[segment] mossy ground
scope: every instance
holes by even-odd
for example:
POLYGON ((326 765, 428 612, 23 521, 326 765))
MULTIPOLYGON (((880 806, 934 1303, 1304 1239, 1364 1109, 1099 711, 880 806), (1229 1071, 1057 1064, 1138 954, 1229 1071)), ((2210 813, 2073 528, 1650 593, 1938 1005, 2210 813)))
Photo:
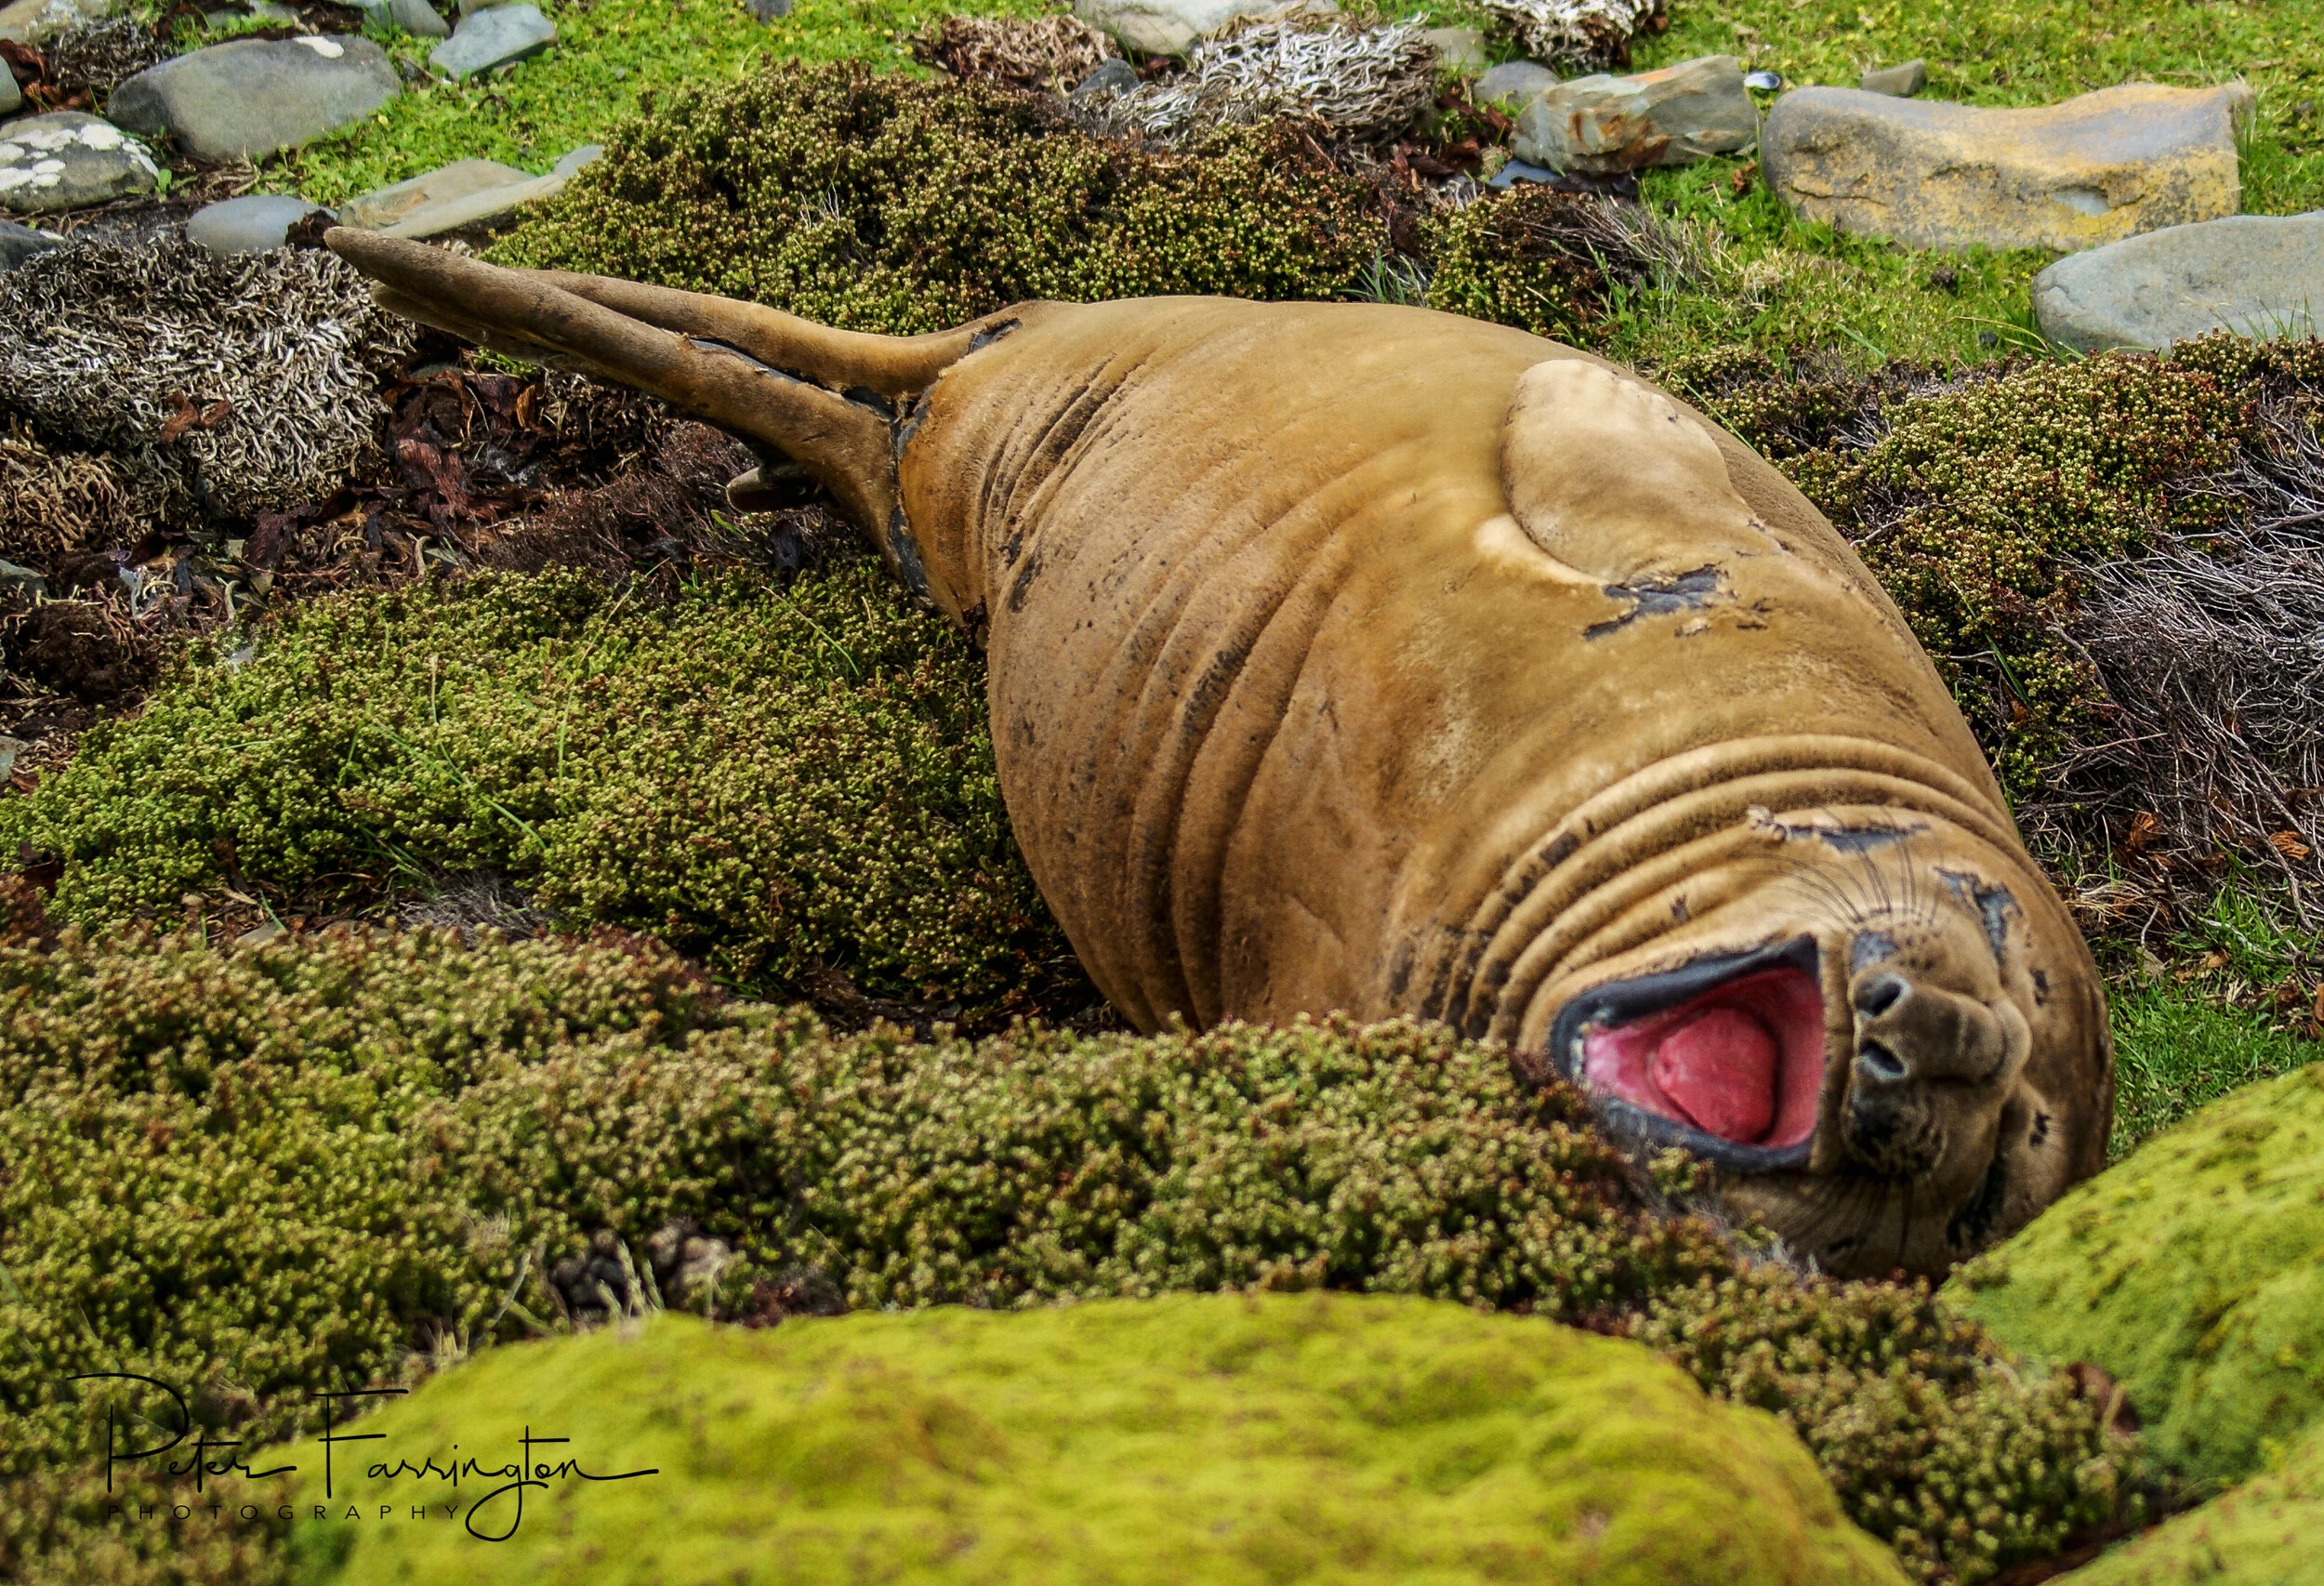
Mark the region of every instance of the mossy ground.
POLYGON ((1638 1345, 1430 1301, 1314 1295, 1109 1301, 1012 1315, 950 1309, 812 1320, 751 1334, 672 1317, 549 1344, 514 1346, 438 1380, 365 1423, 392 1459, 442 1454, 455 1443, 497 1464, 525 1429, 572 1431, 557 1453, 596 1474, 654 1470, 626 1482, 562 1480, 524 1497, 522 1527, 503 1545, 480 1549, 462 1530, 510 1524, 516 1493, 446 1524, 447 1485, 343 1476, 319 1521, 321 1447, 308 1442, 265 1458, 299 1464, 294 1545, 318 1586, 409 1579, 535 1580, 541 1570, 594 1560, 593 1580, 710 1579, 814 1586, 867 1579, 1265 1583, 1299 1578, 1457 1586, 1524 1577, 1585 1585, 1902 1586, 1905 1578, 1876 1542, 1845 1522, 1806 1454, 1772 1416, 1709 1402, 1683 1374, 1638 1345), (435 1504, 439 1518, 410 1522, 412 1503, 435 1504))

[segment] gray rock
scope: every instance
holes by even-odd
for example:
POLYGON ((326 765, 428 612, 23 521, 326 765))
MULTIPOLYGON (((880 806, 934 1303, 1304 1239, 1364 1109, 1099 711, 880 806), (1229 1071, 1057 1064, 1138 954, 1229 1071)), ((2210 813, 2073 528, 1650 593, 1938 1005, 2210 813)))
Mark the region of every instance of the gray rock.
POLYGON ((1897 65, 1866 72, 1860 77, 1859 86, 1863 91, 1896 98, 1909 98, 1917 94, 1927 85, 1928 72, 1925 59, 1917 58, 1897 65))
POLYGON ((1422 35, 1436 53, 1438 68, 1442 71, 1458 73, 1465 76, 1483 73, 1486 65, 1485 35, 1478 29, 1456 27, 1441 27, 1427 30, 1422 35))
POLYGON ((349 201, 340 208, 339 218, 342 225, 369 230, 387 230, 429 206, 462 199, 494 188, 524 183, 535 179, 530 173, 494 161, 464 160, 349 201))
POLYGON ((12 269, 37 254, 64 245, 61 239, 16 222, 0 220, 0 273, 12 269))
POLYGON ((428 0, 387 0, 390 20, 406 33, 416 37, 446 38, 451 35, 452 27, 428 0))
POLYGON ((15 119, 0 126, 0 210, 23 215, 62 212, 155 190, 158 168, 144 146, 107 121, 73 111, 15 119))
POLYGON ((556 162, 549 174, 553 177, 569 178, 602 155, 603 145, 590 142, 573 149, 556 162))
POLYGON ((756 20, 763 24, 789 16, 792 9, 792 0, 749 0, 748 7, 756 20))
POLYGON ((398 93, 398 77, 384 50, 364 37, 344 34, 280 40, 238 40, 196 50, 139 73, 116 87, 108 102, 109 112, 125 127, 151 134, 170 133, 190 153, 207 160, 253 159, 302 145, 371 113, 398 93))
POLYGON ((1515 60, 1496 65, 1486 71, 1472 86, 1472 98, 1476 104, 1489 104, 1513 114, 1542 92, 1557 85, 1559 78, 1554 71, 1532 60, 1515 60))
POLYGON ((0 5, 0 39, 21 43, 39 44, 73 28, 107 19, 115 7, 116 0, 11 0, 0 5))
POLYGON ((1758 114, 1745 87, 1740 61, 1724 55, 1698 58, 1657 71, 1623 77, 1597 74, 1562 83, 1535 98, 1521 112, 1512 148, 1516 157, 1554 170, 1608 173, 1686 163, 1746 147, 1759 133, 1758 114))
POLYGON ((0 117, 14 115, 23 104, 20 89, 13 74, 7 68, 5 62, 0 62, 0 117))
POLYGON ((1071 101, 1082 101, 1098 95, 1130 92, 1139 86, 1140 79, 1135 69, 1118 56, 1104 60, 1079 82, 1067 96, 1071 101))
POLYGON ((187 237, 216 254, 228 255, 282 247, 289 227, 321 207, 291 195, 251 195, 209 205, 194 212, 186 221, 187 237))
POLYGON ((1074 14, 1113 37, 1125 49, 1143 55, 1184 56, 1195 41, 1215 32, 1238 17, 1261 15, 1277 7, 1281 0, 1075 0, 1074 14))
POLYGON ((508 220, 523 205, 558 196, 568 182, 568 177, 553 175, 497 185, 421 205, 382 230, 384 235, 416 240, 508 220))
POLYGON ((537 54, 556 39, 557 32, 535 5, 526 3, 495 6, 463 17, 449 39, 429 53, 430 69, 456 80, 537 54))
POLYGON ((1850 231, 1882 234, 1914 247, 2046 247, 2070 252, 2169 226, 2233 216, 2241 203, 2234 126, 2252 101, 2246 85, 2189 90, 2133 83, 2045 107, 2011 110, 1896 99, 1855 89, 1817 86, 1789 93, 1771 109, 1762 136, 1760 160, 1766 182, 1798 215, 1850 231))
POLYGON ((2042 333, 2053 341, 2091 353, 2114 348, 2158 349, 2225 327, 2242 335, 2316 337, 2324 324, 2324 210, 2296 217, 2238 216, 2159 230, 2069 256, 2043 270, 2033 282, 2032 302, 2042 333))

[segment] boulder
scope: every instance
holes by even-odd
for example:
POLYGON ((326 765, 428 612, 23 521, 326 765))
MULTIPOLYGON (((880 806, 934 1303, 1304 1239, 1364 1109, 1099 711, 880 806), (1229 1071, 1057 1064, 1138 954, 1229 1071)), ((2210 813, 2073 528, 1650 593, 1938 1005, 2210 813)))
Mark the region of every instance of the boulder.
POLYGON ((369 230, 384 230, 398 225, 427 207, 463 199, 496 188, 534 181, 532 174, 495 161, 474 159, 460 161, 348 201, 339 211, 340 224, 369 230))
POLYGON ((1486 71, 1472 86, 1472 98, 1476 104, 1490 104, 1513 116, 1538 94, 1555 86, 1560 80, 1554 70, 1528 59, 1499 63, 1486 71))
POLYGON ((1441 27, 1426 30, 1422 35, 1435 52, 1439 70, 1467 75, 1472 75, 1486 70, 1485 34, 1475 28, 1441 27))
POLYGON ((1761 139, 1761 166, 1771 188, 1800 217, 1855 232, 1882 234, 1913 247, 2086 248, 2152 230, 2232 215, 2240 205, 2235 126, 2252 99, 2243 85, 2197 89, 2134 84, 2105 89, 2044 108, 2013 109, 1902 99, 1857 89, 1813 86, 1786 95, 1771 109, 1761 139))
POLYGON ((436 73, 458 80, 538 54, 556 39, 557 30, 533 4, 498 5, 463 16, 450 37, 429 53, 429 67, 436 73))
POLYGON ((675 1313, 549 1341, 491 1348, 363 1420, 361 1460, 340 1449, 327 1506, 319 1444, 271 1451, 259 1466, 297 1465, 297 1556, 332 1561, 336 1585, 453 1579, 476 1586, 570 1575, 575 1560, 620 1558, 623 1579, 970 1581, 1102 1579, 1126 1586, 1327 1579, 1353 1586, 1422 1579, 1447 1586, 1524 1578, 1582 1586, 1648 1580, 1677 1586, 1902 1586, 1895 1558, 1851 1525, 1795 1434, 1770 1414, 1710 1400, 1674 1367, 1636 1343, 1442 1301, 1321 1294, 1182 1295, 998 1313, 959 1307, 787 1319, 774 1328, 718 1328, 675 1313), (495 1483, 416 1483, 364 1474, 458 1445, 461 1457, 512 1458, 526 1426, 598 1480, 556 1479, 525 1497, 523 1525, 491 1547, 468 1533, 508 1529, 513 1494, 479 1503, 495 1483), (436 1524, 365 1524, 380 1504, 431 1506, 436 1524))
POLYGON ((553 177, 569 178, 601 156, 603 152, 603 145, 597 143, 589 143, 575 147, 556 161, 549 174, 553 177))
POLYGON ((12 221, 0 220, 0 273, 12 269, 33 256, 64 245, 60 238, 12 221))
POLYGON ((2316 337, 2324 324, 2324 211, 2295 217, 2238 216, 2153 231, 2067 257, 2043 270, 2033 281, 2032 302, 2041 331, 2051 341, 2089 352, 2119 348, 2158 349, 2225 327, 2243 335, 2316 337))
POLYGON ((238 40, 196 50, 139 73, 116 87, 107 104, 109 113, 125 128, 155 135, 167 133, 195 157, 218 161, 253 159, 304 144, 372 113, 398 93, 398 77, 384 50, 356 34, 275 40, 238 40))
POLYGON ((2011 1348, 2033 1356, 2093 1363, 2117 1378, 2144 1422, 2150 1450, 2173 1469, 2225 1485, 2254 1474, 2276 1449, 2324 1426, 2324 1062, 2233 1093, 2145 1143, 2119 1164, 2072 1190, 2013 1238, 1970 1262, 1947 1285, 1947 1297, 2011 1348))
POLYGON ((186 221, 187 237, 215 254, 227 255, 284 247, 289 228, 321 207, 292 195, 255 194, 212 204, 194 212, 186 221))
POLYGON ((1897 65, 1866 72, 1861 74, 1858 86, 1864 91, 1896 98, 1909 98, 1917 94, 1927 85, 1928 73, 1925 59, 1917 58, 1897 65))
POLYGON ((1145 55, 1184 56, 1195 43, 1239 17, 1261 15, 1276 7, 1281 0, 1075 0, 1074 15, 1112 36, 1124 50, 1145 55))
POLYGON ((115 0, 10 0, 0 7, 0 40, 39 45, 69 30, 107 19, 113 12, 115 0))
POLYGON ((1686 163, 1746 147, 1758 134, 1759 118, 1745 86, 1741 63, 1733 56, 1697 58, 1661 70, 1620 77, 1596 74, 1563 82, 1538 94, 1521 112, 1512 148, 1517 158, 1554 170, 1605 173, 1686 163))
POLYGON ((406 33, 416 37, 446 38, 453 33, 451 26, 429 0, 389 0, 389 12, 391 20, 406 33))
POLYGON ((107 121, 77 112, 58 112, 11 120, 0 127, 0 209, 22 216, 63 212, 154 190, 158 183, 157 166, 143 145, 107 121))

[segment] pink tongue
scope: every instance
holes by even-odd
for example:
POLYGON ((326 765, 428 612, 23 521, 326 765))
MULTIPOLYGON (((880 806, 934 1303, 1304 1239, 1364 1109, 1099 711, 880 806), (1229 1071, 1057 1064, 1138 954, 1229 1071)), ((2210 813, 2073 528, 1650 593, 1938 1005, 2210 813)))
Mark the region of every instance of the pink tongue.
POLYGON ((1757 1018, 1733 1008, 1713 1007, 1663 1037, 1650 1061, 1649 1075, 1656 1087, 1697 1127, 1732 1142, 1752 1142, 1765 1135, 1774 1122, 1780 1051, 1772 1034, 1757 1018))

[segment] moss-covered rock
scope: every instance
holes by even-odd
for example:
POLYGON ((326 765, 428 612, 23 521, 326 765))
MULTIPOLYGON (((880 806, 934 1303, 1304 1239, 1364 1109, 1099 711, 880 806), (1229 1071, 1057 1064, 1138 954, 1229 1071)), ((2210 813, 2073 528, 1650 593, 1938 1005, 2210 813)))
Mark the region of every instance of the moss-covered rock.
POLYGON ((1365 183, 1341 172, 1295 127, 1229 128, 1184 155, 1142 150, 1077 132, 1036 99, 974 84, 920 81, 845 64, 773 66, 740 84, 672 95, 623 130, 552 205, 500 243, 492 256, 503 263, 591 271, 751 299, 847 328, 904 334, 941 329, 1025 298, 1086 301, 1174 293, 1302 299, 1340 296, 1386 245, 1386 231, 1365 183))
POLYGON ((1947 1289, 1961 1308, 2014 1348, 2058 1360, 2087 1360, 2116 1375, 2142 1417, 2155 1456, 2196 1477, 2225 1485, 2261 1470, 2306 1432, 2324 1425, 2324 1064, 2314 1064, 2217 1102, 2069 1194, 2017 1236, 1967 1265, 1947 1289))
POLYGON ((2070 1586, 2324 1586, 2324 1426, 2319 1426, 2288 1451, 2279 1466, 2105 1554, 2095 1562, 2061 1579, 2070 1586))
POLYGON ((184 894, 227 886, 291 912, 429 888, 439 878, 485 870, 504 877, 572 922, 650 931, 761 993, 800 995, 819 973, 837 969, 865 994, 974 1020, 1033 1005, 1046 986, 1080 984, 1070 953, 1018 856, 998 792, 976 659, 959 636, 911 605, 868 560, 784 587, 740 575, 706 580, 661 603, 571 574, 473 579, 315 601, 184 668, 135 717, 89 733, 73 763, 29 798, 0 800, 0 853, 27 848, 61 865, 50 914, 97 929, 178 912, 184 894))
POLYGON ((1275 1295, 1098 1302, 1004 1315, 957 1309, 802 1321, 752 1333, 672 1317, 550 1344, 512 1347, 441 1378, 364 1423, 363 1461, 461 1451, 497 1463, 526 1428, 572 1438, 553 1451, 598 1475, 654 1469, 627 1482, 554 1480, 525 1495, 522 1526, 499 1546, 475 1540, 515 1521, 515 1493, 479 1506, 480 1486, 353 1475, 346 1451, 322 1521, 319 1445, 295 1446, 304 1520, 293 1541, 320 1581, 531 1580, 589 1559, 595 1580, 942 1581, 1095 1579, 1131 1582, 1548 1580, 1735 1586, 1903 1582, 1893 1558, 1846 1521, 1807 1455, 1771 1416, 1711 1404, 1682 1374, 1640 1347, 1531 1320, 1417 1300, 1275 1295), (433 1502, 437 1518, 410 1520, 411 1505, 433 1502))

